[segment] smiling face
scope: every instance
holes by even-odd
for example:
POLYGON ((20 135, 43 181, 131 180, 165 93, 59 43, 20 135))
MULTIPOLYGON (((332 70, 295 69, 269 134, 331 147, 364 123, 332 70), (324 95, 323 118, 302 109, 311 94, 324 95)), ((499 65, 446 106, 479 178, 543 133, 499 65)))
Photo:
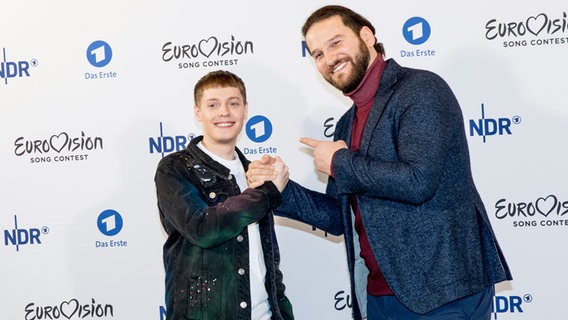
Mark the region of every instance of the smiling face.
POLYGON ((307 31, 305 39, 317 66, 318 70, 325 80, 344 93, 348 93, 354 90, 359 84, 364 77, 367 70, 378 54, 373 47, 375 40, 374 35, 368 27, 363 27, 358 35, 345 25, 339 16, 333 16, 315 23, 307 31))
POLYGON ((248 105, 245 101, 243 96, 238 88, 229 86, 219 87, 218 86, 205 88, 194 108, 194 112, 196 119, 202 123, 203 129, 203 138, 202 143, 210 150, 214 152, 221 150, 234 149, 238 136, 241 131, 248 113, 248 105))

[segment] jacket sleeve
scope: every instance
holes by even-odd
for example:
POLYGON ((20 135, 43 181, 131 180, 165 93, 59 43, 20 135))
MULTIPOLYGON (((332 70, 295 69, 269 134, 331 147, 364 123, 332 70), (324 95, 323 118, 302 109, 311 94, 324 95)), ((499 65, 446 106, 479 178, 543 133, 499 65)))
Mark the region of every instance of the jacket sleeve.
MULTIPOLYGON (((419 204, 428 200, 435 194, 441 180, 452 145, 451 141, 455 140, 456 130, 463 130, 463 122, 458 103, 450 89, 442 79, 432 73, 421 73, 411 80, 407 80, 404 85, 404 92, 395 92, 385 110, 381 120, 389 123, 379 123, 378 128, 368 128, 374 130, 371 143, 384 143, 386 147, 380 150, 385 150, 390 147, 394 148, 388 156, 384 154, 363 154, 347 149, 338 150, 334 155, 332 165, 337 183, 338 193, 356 193, 361 196, 378 197, 396 201, 419 204)), ((369 150, 376 146, 371 145, 369 150)))
POLYGON ((279 308, 281 312, 282 318, 285 320, 294 320, 293 309, 292 305, 290 301, 287 297, 288 296, 284 296, 280 298, 278 298, 278 302, 279 308))
POLYGON ((158 204, 165 231, 169 234, 175 229, 185 238, 196 246, 204 248, 215 246, 237 236, 248 224, 258 221, 271 209, 279 205, 281 201, 280 193, 272 183, 267 183, 255 189, 248 188, 238 195, 232 196, 214 206, 210 206, 202 199, 199 191, 188 179, 184 173, 183 169, 171 162, 159 165, 155 177, 158 204))
POLYGON ((328 194, 324 194, 319 192, 308 189, 291 180, 288 183, 282 193, 282 204, 274 210, 274 214, 302 222, 334 235, 343 235, 343 228, 339 203, 334 191, 333 182, 331 178, 327 186, 328 194))

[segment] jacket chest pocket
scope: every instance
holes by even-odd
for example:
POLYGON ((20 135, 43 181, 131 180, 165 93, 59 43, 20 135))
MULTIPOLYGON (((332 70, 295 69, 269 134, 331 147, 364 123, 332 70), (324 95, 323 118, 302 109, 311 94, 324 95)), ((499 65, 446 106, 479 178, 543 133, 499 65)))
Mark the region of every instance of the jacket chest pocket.
MULTIPOLYGON (((207 189, 204 193, 207 198, 207 202, 209 205, 213 205, 217 203, 225 201, 230 195, 230 190, 225 190, 223 187, 222 189, 218 188, 214 188, 207 191, 207 189)), ((232 185, 231 188, 232 190, 232 185)))
POLYGON ((210 206, 226 200, 230 196, 239 194, 239 189, 232 175, 225 177, 223 177, 206 167, 202 166, 199 164, 194 164, 187 167, 190 171, 190 179, 194 185, 198 188, 202 195, 202 197, 210 206))
POLYGON ((230 196, 235 194, 238 192, 238 188, 234 185, 228 181, 221 181, 221 183, 218 183, 208 188, 203 188, 203 194, 206 198, 209 205, 213 205, 226 200, 230 196))

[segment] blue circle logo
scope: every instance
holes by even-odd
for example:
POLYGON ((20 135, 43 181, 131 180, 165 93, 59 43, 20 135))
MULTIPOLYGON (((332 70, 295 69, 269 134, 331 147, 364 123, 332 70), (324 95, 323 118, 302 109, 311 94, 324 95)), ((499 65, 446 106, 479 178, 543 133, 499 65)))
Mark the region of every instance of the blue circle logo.
POLYGON ((424 18, 420 17, 412 17, 406 21, 403 27, 402 32, 404 37, 408 43, 415 45, 419 45, 425 43, 429 38, 431 33, 431 29, 429 24, 424 18))
POLYGON ((272 125, 269 119, 261 115, 257 115, 248 120, 246 127, 246 133, 248 137, 251 141, 259 143, 265 141, 269 139, 272 133, 272 125))
POLYGON ((91 43, 87 49, 86 54, 88 60, 91 65, 95 67, 103 67, 107 65, 111 61, 112 57, 112 50, 109 44, 102 40, 98 40, 91 43))
POLYGON ((123 226, 123 220, 121 216, 117 211, 110 209, 104 211, 98 216, 97 223, 98 228, 101 233, 107 236, 113 236, 119 233, 123 226))

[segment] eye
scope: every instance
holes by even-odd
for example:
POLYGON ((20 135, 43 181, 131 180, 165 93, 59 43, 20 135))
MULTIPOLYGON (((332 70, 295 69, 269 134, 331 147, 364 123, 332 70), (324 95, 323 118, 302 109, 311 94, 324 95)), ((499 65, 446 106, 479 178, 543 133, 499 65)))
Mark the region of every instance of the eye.
POLYGON ((238 99, 233 99, 229 101, 229 105, 232 107, 238 107, 242 105, 241 101, 238 99))

